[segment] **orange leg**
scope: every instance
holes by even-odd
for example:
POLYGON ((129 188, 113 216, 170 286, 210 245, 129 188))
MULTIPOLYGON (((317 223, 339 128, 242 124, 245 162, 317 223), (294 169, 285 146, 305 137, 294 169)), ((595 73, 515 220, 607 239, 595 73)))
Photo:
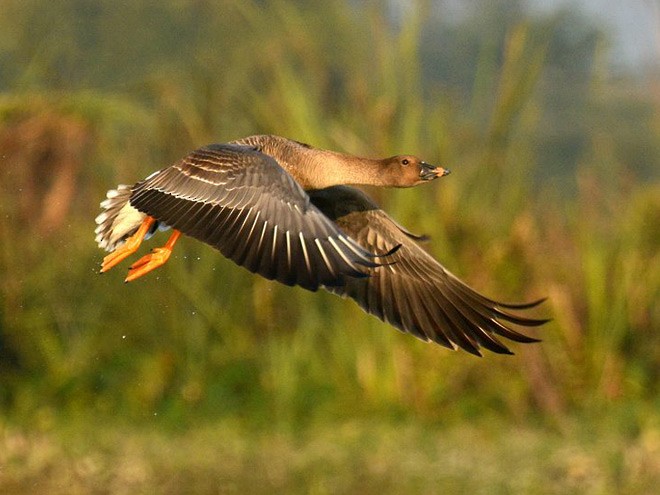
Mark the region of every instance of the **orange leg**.
POLYGON ((153 249, 152 252, 146 255, 141 258, 131 266, 128 275, 125 280, 125 282, 130 282, 155 269, 166 263, 170 256, 174 245, 182 233, 180 231, 174 230, 167 242, 163 247, 153 249))
POLYGON ((137 251, 144 238, 156 220, 153 217, 147 216, 136 232, 131 237, 127 238, 125 242, 122 246, 106 256, 103 260, 102 266, 100 272, 103 273, 107 271, 119 263, 127 257, 137 251))

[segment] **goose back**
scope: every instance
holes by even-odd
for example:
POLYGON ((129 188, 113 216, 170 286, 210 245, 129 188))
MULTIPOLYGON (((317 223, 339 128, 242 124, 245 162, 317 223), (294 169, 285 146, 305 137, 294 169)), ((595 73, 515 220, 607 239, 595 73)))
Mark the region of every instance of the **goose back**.
POLYGON ((347 236, 309 201, 309 197, 290 175, 285 172, 273 158, 250 147, 234 144, 210 145, 197 150, 175 164, 152 175, 133 187, 130 202, 132 207, 185 234, 212 245, 238 264, 269 279, 273 279, 288 285, 298 285, 313 291, 321 285, 333 286, 344 283, 344 276, 357 277, 366 276, 366 269, 375 266, 372 255, 347 236))

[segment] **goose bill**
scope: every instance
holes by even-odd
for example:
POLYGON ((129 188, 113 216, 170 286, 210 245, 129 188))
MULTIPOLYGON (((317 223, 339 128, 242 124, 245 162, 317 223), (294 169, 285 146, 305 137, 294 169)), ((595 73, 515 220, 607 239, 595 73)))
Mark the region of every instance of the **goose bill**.
POLYGON ((450 171, 441 167, 437 167, 433 165, 429 164, 425 162, 421 162, 420 179, 429 181, 441 177, 450 173, 450 171))

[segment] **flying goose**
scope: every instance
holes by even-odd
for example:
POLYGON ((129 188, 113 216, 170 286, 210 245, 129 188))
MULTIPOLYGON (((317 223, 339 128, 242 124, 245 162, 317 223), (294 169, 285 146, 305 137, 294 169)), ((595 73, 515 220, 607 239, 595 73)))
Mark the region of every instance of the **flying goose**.
POLYGON ((111 252, 103 259, 101 274, 138 250, 142 241, 159 229, 173 228, 169 241, 132 264, 125 281, 132 281, 165 263, 182 233, 209 244, 240 265, 267 278, 315 291, 320 287, 355 300, 363 309, 400 330, 453 349, 459 347, 478 356, 482 347, 497 353, 512 354, 496 336, 527 343, 539 341, 511 329, 511 324, 530 327, 540 325, 549 320, 522 317, 514 312, 538 306, 544 299, 524 304, 506 304, 487 298, 468 287, 418 245, 419 238, 403 228, 353 185, 412 187, 448 174, 449 170, 429 164, 412 155, 399 155, 379 160, 320 149, 275 135, 258 135, 200 148, 169 167, 156 172, 133 186, 121 185, 108 192, 96 221, 96 241, 101 248, 111 252))

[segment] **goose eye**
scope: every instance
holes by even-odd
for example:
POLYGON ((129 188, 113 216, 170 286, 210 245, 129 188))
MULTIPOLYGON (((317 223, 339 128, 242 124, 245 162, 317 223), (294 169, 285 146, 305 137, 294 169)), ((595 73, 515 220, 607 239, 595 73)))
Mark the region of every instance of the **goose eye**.
POLYGON ((406 166, 409 165, 410 161, 408 159, 404 159, 401 161, 402 165, 406 166))

